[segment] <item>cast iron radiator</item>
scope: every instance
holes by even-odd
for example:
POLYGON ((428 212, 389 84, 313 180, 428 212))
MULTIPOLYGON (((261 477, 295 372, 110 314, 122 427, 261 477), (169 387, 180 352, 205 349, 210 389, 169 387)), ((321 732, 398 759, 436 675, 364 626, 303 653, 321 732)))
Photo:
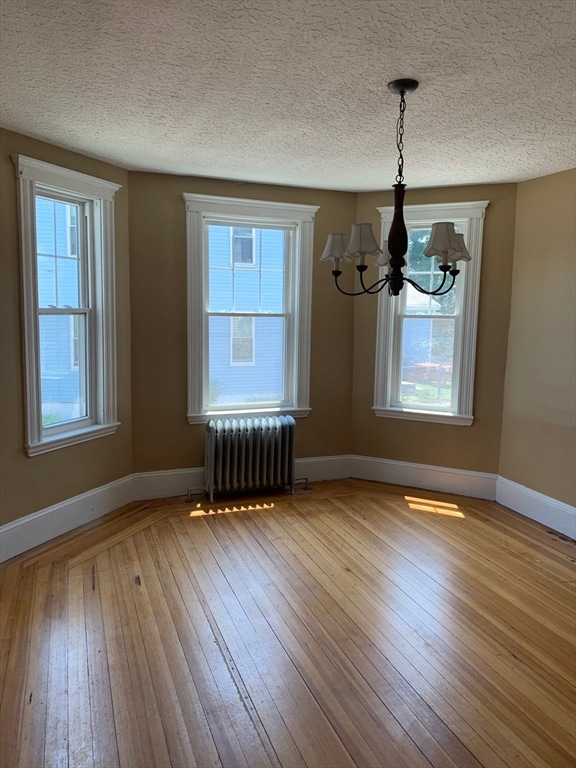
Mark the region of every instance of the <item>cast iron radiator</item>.
POLYGON ((294 493, 295 467, 295 419, 289 415, 272 417, 225 420, 209 420, 206 426, 205 461, 205 491, 213 503, 215 493, 282 487, 289 486, 294 493))

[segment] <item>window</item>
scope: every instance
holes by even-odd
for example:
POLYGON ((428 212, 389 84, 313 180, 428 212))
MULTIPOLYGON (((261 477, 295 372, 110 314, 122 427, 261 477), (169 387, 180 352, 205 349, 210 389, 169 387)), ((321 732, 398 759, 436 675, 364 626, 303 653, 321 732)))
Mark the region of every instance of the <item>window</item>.
POLYGON ((281 412, 302 416, 309 414, 309 356, 313 222, 317 207, 188 194, 184 194, 187 213, 188 252, 188 303, 189 343, 188 347, 189 423, 198 423, 213 415, 233 415, 281 412))
MULTIPOLYGON (((452 291, 443 296, 425 296, 407 284, 397 298, 379 294, 374 412, 379 416, 466 425, 473 422, 473 390, 478 299, 484 213, 488 202, 481 202, 440 205, 406 206, 405 219, 409 237, 407 259, 407 274, 424 287, 432 290, 442 279, 436 260, 422 255, 429 238, 432 224, 436 221, 453 221, 457 232, 463 232, 472 261, 458 263, 461 272, 452 291)), ((380 208, 385 241, 391 224, 394 208, 380 208)))
POLYGON ((26 383, 26 450, 29 456, 113 433, 116 429, 113 218, 113 201, 118 185, 22 156, 14 156, 19 183, 26 383))
POLYGON ((230 332, 231 336, 230 365, 252 365, 255 363, 254 356, 254 317, 238 316, 231 317, 231 328, 230 332))
POLYGON ((235 265, 248 265, 250 266, 255 264, 254 240, 254 229, 245 227, 231 227, 232 247, 231 249, 233 261, 235 265))

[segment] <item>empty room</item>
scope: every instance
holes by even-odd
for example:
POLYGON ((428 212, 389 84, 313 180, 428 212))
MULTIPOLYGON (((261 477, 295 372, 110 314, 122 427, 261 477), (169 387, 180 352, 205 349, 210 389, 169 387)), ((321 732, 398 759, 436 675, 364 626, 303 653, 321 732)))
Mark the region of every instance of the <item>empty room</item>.
POLYGON ((0 34, 0 764, 5 768, 573 768, 576 758, 576 12, 574 0, 93 0, 2 0, 0 34))

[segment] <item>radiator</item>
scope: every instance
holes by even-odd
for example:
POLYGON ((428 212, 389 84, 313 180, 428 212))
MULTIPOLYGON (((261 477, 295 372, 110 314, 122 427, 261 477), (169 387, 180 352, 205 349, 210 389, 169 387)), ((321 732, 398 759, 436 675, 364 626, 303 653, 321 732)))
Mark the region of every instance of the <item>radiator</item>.
POLYGON ((277 416, 273 417, 224 420, 210 420, 206 427, 205 460, 205 491, 213 503, 215 493, 271 488, 284 488, 288 486, 294 493, 295 465, 295 422, 292 416, 277 416))

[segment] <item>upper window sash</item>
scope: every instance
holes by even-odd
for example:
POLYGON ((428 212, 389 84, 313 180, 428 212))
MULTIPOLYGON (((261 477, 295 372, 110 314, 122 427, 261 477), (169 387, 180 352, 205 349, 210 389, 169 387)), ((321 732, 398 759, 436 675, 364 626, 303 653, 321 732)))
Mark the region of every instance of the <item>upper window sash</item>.
MULTIPOLYGON (((20 155, 13 155, 18 183, 20 222, 20 243, 22 258, 22 295, 26 389, 26 452, 30 456, 112 433, 116 430, 116 364, 114 276, 114 196, 120 185, 20 155), (90 378, 92 386, 90 415, 88 419, 71 421, 55 429, 44 428, 42 422, 41 381, 38 319, 40 312, 38 292, 36 226, 36 195, 78 204, 86 213, 86 232, 83 245, 89 262, 82 278, 90 288, 97 326, 90 329, 90 350, 87 363, 90 367, 90 378)), ((64 308, 65 312, 73 315, 78 308, 64 308)), ((43 308, 42 312, 49 315, 49 308, 43 308)))
MULTIPOLYGON (((55 288, 54 304, 42 300, 42 296, 38 295, 38 305, 40 309, 52 306, 76 308, 92 306, 93 300, 91 290, 95 283, 92 265, 91 251, 94 247, 89 236, 89 230, 94 219, 92 212, 93 201, 88 201, 77 196, 58 194, 37 184, 34 197, 35 213, 36 215, 38 206, 38 198, 45 202, 63 203, 77 208, 77 220, 74 227, 74 254, 70 253, 65 254, 57 253, 58 246, 54 244, 54 253, 43 252, 37 243, 37 257, 44 259, 53 259, 55 272, 55 288), (67 262, 77 262, 78 276, 76 301, 72 304, 60 299, 60 284, 58 278, 59 272, 67 262)), ((69 251, 71 245, 68 221, 69 221, 69 207, 66 211, 66 237, 69 251)), ((57 223, 54 222, 54 238, 57 239, 57 223)), ((36 282, 40 284, 40 275, 36 273, 36 282)), ((35 235, 37 222, 35 215, 35 235)), ((34 268, 38 270, 37 261, 34 268)))
MULTIPOLYGON (((391 297, 381 292, 378 298, 378 311, 374 403, 373 410, 377 416, 463 425, 470 425, 473 421, 473 398, 477 324, 484 216, 488 201, 475 202, 405 206, 404 217, 408 228, 427 228, 437 221, 453 221, 463 234, 472 260, 465 263, 459 262, 461 273, 457 278, 460 291, 460 306, 454 350, 454 366, 458 367, 454 382, 457 388, 450 410, 411 409, 394 405, 398 397, 394 376, 401 365, 399 340, 399 312, 398 297, 391 297)), ((382 224, 381 246, 387 239, 394 213, 394 207, 378 207, 382 224)), ((380 273, 381 278, 386 274, 387 267, 382 267, 380 273)))

